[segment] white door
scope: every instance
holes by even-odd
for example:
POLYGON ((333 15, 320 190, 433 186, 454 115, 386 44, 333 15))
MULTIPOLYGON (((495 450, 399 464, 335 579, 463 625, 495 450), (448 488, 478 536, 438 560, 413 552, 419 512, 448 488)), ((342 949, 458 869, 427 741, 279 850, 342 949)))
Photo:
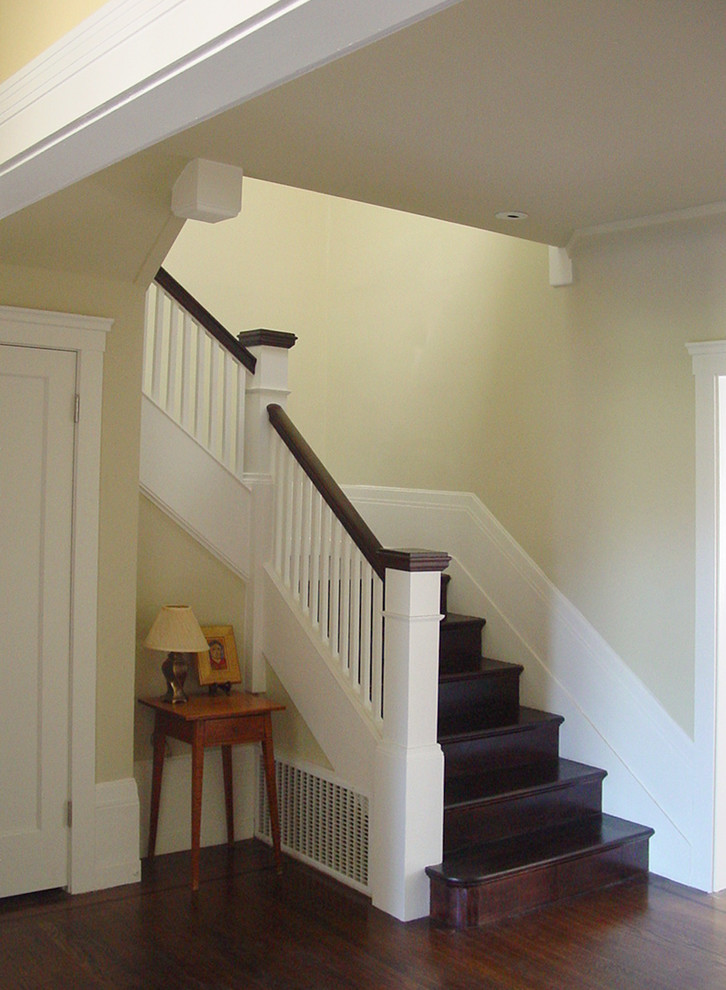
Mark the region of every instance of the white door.
POLYGON ((68 884, 69 709, 71 576, 76 368, 75 353, 0 344, 0 897, 68 884))

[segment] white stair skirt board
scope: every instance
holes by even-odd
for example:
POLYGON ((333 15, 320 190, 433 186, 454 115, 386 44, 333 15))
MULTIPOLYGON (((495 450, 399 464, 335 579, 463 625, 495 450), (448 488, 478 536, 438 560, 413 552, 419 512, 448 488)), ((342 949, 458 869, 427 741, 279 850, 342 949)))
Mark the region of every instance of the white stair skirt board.
POLYGON ((139 881, 141 875, 138 843, 139 829, 139 801, 136 781, 131 778, 96 785, 95 870, 95 889, 101 889, 139 881))
POLYGON ((582 615, 556 588, 473 494, 450 492, 433 492, 348 485, 345 492, 385 546, 418 545, 424 532, 428 543, 452 553, 450 603, 455 611, 486 616, 485 639, 487 655, 524 663, 523 703, 564 715, 562 754, 607 769, 603 805, 606 812, 655 827, 650 856, 650 869, 679 882, 694 884, 693 855, 698 833, 693 812, 698 760, 695 745, 582 615))
MULTIPOLYGON (((156 855, 191 849, 191 752, 166 757, 164 764, 156 846, 156 855)), ((225 807, 221 755, 220 749, 212 748, 204 752, 204 780, 200 843, 202 847, 227 843, 225 807)), ((254 833, 254 811, 256 795, 255 746, 234 746, 233 753, 235 840, 250 839, 254 833)), ((137 851, 143 857, 147 855, 152 771, 152 760, 136 762, 134 769, 140 803, 140 831, 136 832, 137 851)))
POLYGON ((249 579, 251 565, 251 509, 252 495, 250 489, 217 461, 148 398, 142 396, 140 483, 142 491, 177 523, 235 573, 244 579, 249 579))
POLYGON ((265 625, 263 647, 265 657, 289 693, 303 718, 309 726, 314 726, 315 737, 339 777, 355 790, 365 794, 372 794, 376 747, 381 740, 344 677, 330 662, 325 650, 310 627, 309 620, 269 567, 264 574, 265 625))

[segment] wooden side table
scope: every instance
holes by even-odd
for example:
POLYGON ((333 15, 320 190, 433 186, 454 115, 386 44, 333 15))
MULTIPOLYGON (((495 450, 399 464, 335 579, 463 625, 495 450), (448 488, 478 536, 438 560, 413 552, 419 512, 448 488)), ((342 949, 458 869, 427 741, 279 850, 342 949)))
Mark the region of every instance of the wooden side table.
POLYGON ((234 843, 233 785, 232 778, 232 746, 241 743, 261 742, 276 868, 281 871, 280 832, 271 723, 271 712, 286 707, 262 697, 242 692, 234 692, 229 695, 192 695, 186 703, 172 704, 157 697, 139 698, 139 703, 153 709, 155 715, 153 768, 148 855, 151 861, 154 857, 166 740, 167 736, 189 743, 192 748, 191 832, 191 890, 198 890, 202 786, 205 747, 221 745, 225 797, 228 846, 234 843))

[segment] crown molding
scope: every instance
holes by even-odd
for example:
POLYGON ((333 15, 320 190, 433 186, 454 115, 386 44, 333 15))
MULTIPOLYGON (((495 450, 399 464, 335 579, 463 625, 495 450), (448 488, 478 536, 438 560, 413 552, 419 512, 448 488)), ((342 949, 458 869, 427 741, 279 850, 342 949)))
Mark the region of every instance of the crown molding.
POLYGON ((662 226, 707 218, 726 214, 726 201, 719 201, 690 208, 588 226, 574 230, 564 250, 571 257, 576 248, 582 241, 603 236, 662 226))

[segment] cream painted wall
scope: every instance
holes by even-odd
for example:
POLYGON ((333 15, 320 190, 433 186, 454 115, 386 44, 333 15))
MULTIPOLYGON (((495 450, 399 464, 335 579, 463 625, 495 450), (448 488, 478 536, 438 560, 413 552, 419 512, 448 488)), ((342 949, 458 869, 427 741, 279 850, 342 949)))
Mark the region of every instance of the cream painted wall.
POLYGON ((2 27, 0 34, 0 83, 8 78, 102 6, 106 0, 21 0, 0 0, 0 23, 2 27))
MULTIPOLYGON (((140 495, 139 508, 136 655, 136 696, 160 694, 166 689, 160 669, 162 657, 143 648, 143 641, 160 607, 168 603, 183 603, 191 606, 201 625, 233 624, 241 669, 244 670, 243 644, 246 588, 244 582, 220 562, 146 497, 140 495)), ((281 684, 269 670, 267 695, 286 706, 286 711, 273 714, 275 748, 329 768, 329 763, 281 684)), ((134 755, 136 761, 151 759, 152 714, 139 706, 136 716, 134 755)), ((200 690, 194 669, 188 675, 187 688, 200 690)), ((169 741, 174 752, 190 752, 184 744, 169 741)))
POLYGON ((694 410, 691 364, 684 345, 691 338, 721 337, 726 294, 718 278, 723 232, 717 225, 666 229, 587 246, 576 260, 577 284, 556 291, 548 286, 546 249, 540 246, 337 201, 331 265, 329 421, 339 426, 326 437, 329 466, 346 482, 473 491, 612 646, 688 733, 693 728, 694 410))
POLYGON ((330 202, 329 198, 247 178, 243 180, 242 219, 211 225, 189 220, 163 263, 233 333, 262 327, 293 332, 301 339, 291 353, 289 386, 291 391, 290 409, 300 429, 315 442, 321 443, 327 433, 325 396, 328 355, 328 247, 330 202))
POLYGON ((137 526, 140 410, 139 384, 140 380, 144 292, 134 285, 69 273, 0 265, 0 304, 114 318, 114 326, 108 335, 104 363, 100 503, 96 769, 98 783, 132 777, 134 686, 133 644, 135 636, 136 530, 137 526))
MULTIPOLYGON (((245 664, 241 649, 244 638, 245 584, 149 500, 140 495, 137 500, 139 504, 137 589, 136 658, 136 695, 162 695, 166 686, 160 667, 163 657, 144 648, 143 642, 161 606, 165 604, 189 604, 201 625, 233 625, 242 672, 245 664)), ((136 714, 134 757, 137 761, 151 758, 152 712, 139 708, 136 714)), ((200 690, 195 670, 189 669, 187 688, 200 690)), ((177 751, 188 752, 188 747, 171 742, 177 751)))
POLYGON ((693 385, 686 341, 722 337, 726 292, 723 221, 666 227, 582 245, 575 261, 576 285, 553 290, 548 284, 546 248, 502 236, 245 179, 243 212, 237 220, 210 228, 188 223, 166 261, 168 269, 233 329, 264 324, 295 331, 301 337, 291 357, 291 414, 340 482, 474 491, 597 629, 686 731, 693 726, 694 418, 693 385))

